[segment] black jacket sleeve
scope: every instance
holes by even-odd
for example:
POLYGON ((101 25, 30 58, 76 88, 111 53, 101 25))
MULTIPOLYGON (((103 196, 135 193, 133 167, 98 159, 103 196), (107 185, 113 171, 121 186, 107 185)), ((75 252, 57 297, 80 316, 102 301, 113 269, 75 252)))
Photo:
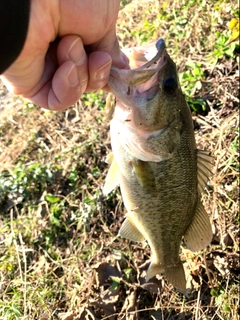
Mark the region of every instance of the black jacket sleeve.
POLYGON ((30 13, 30 0, 0 0, 0 74, 2 74, 16 59, 20 53, 24 45, 25 40, 27 35, 30 13))

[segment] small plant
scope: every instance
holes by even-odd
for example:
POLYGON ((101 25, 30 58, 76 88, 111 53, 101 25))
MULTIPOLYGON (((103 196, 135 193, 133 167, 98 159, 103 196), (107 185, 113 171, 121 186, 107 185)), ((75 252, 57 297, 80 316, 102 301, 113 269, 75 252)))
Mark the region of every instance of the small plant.
POLYGON ((220 286, 212 289, 211 289, 210 293, 215 299, 216 304, 220 307, 222 308, 222 310, 226 312, 230 312, 231 308, 230 309, 229 297, 227 293, 226 294, 225 290, 220 286))
POLYGON ((45 188, 47 183, 52 183, 54 173, 58 171, 59 167, 51 164, 45 165, 38 163, 34 163, 27 166, 23 163, 19 162, 15 167, 12 172, 3 172, 0 176, 0 203, 9 195, 11 195, 11 199, 15 194, 15 197, 22 197, 26 199, 33 199, 36 193, 41 193, 44 188, 45 188))
POLYGON ((237 44, 232 42, 231 44, 230 41, 231 38, 229 34, 222 33, 219 31, 217 31, 215 35, 216 36, 216 40, 213 52, 211 52, 208 56, 209 61, 214 65, 217 64, 218 60, 224 58, 224 57, 229 58, 234 58, 235 54, 234 53, 237 46, 237 44))
POLYGON ((190 61, 186 63, 186 66, 187 70, 179 74, 179 78, 181 85, 182 88, 184 92, 187 96, 193 96, 202 88, 202 84, 201 81, 204 76, 204 75, 201 64, 202 63, 190 61))
POLYGON ((99 110, 103 110, 105 106, 104 99, 103 100, 104 92, 101 90, 97 92, 88 93, 84 93, 81 98, 81 99, 84 103, 85 106, 89 107, 98 106, 99 108, 99 110))
POLYGON ((197 98, 192 98, 201 90, 202 86, 202 82, 201 82, 204 76, 201 63, 197 62, 190 61, 186 63, 186 66, 187 70, 181 73, 179 73, 179 79, 183 92, 190 107, 195 113, 206 111, 206 103, 203 99, 197 98))
POLYGON ((239 40, 240 33, 239 29, 240 27, 239 23, 239 19, 235 18, 233 18, 229 23, 229 25, 228 26, 231 31, 231 35, 230 42, 236 41, 239 40))

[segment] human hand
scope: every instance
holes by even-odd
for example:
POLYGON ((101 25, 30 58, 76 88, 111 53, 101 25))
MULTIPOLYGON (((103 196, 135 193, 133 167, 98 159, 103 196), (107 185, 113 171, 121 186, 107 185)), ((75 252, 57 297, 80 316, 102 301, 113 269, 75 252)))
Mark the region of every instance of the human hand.
POLYGON ((2 80, 11 92, 21 96, 38 105, 51 110, 61 110, 75 103, 84 92, 89 92, 106 87, 112 63, 120 68, 125 68, 128 64, 126 56, 120 50, 116 35, 115 26, 119 8, 119 0, 100 0, 96 1, 82 0, 59 0, 55 1, 41 0, 32 0, 29 28, 27 38, 23 50, 18 58, 2 76, 2 80))

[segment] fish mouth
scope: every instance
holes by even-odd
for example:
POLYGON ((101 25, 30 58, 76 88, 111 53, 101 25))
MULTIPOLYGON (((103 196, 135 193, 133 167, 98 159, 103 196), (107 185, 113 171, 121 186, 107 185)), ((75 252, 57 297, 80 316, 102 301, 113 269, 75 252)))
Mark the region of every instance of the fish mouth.
POLYGON ((117 102, 111 122, 111 131, 117 135, 121 144, 132 156, 144 161, 152 161, 157 162, 168 159, 172 156, 173 150, 173 144, 170 140, 170 137, 178 141, 178 134, 176 128, 178 127, 176 114, 172 114, 170 118, 164 118, 152 125, 153 121, 148 121, 147 107, 151 105, 151 101, 159 92, 159 75, 161 71, 169 61, 170 58, 167 53, 164 40, 160 39, 155 44, 158 53, 152 59, 136 69, 120 69, 112 67, 108 84, 112 92, 116 97, 117 102), (142 110, 145 110, 145 116, 142 115, 142 110), (166 146, 166 140, 169 146, 166 146))
POLYGON ((114 95, 131 109, 135 110, 134 104, 131 104, 131 99, 134 100, 134 96, 139 95, 142 97, 147 97, 149 100, 154 97, 158 90, 157 77, 152 77, 155 75, 164 67, 167 62, 167 55, 165 43, 163 39, 159 39, 155 45, 157 50, 157 54, 149 61, 140 67, 135 69, 119 69, 115 67, 111 68, 110 76, 108 84, 111 90, 114 95))
POLYGON ((117 107, 114 112, 114 117, 126 123, 127 127, 134 126, 150 132, 163 129, 159 127, 151 128, 145 125, 144 121, 141 121, 141 107, 145 108, 146 103, 154 98, 159 91, 158 75, 160 70, 164 67, 167 62, 169 57, 166 51, 165 43, 163 39, 159 39, 155 44, 155 46, 152 44, 148 46, 157 49, 157 53, 154 57, 138 68, 134 69, 120 69, 113 67, 111 69, 110 76, 108 84, 112 92, 116 96, 117 102, 117 107))

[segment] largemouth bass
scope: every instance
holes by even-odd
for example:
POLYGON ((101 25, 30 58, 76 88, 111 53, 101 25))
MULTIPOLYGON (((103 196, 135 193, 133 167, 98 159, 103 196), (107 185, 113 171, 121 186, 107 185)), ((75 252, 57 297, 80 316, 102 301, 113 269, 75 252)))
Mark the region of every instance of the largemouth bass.
POLYGON ((107 159, 111 164, 103 191, 105 195, 119 185, 127 212, 125 220, 119 232, 120 236, 127 238, 133 241, 147 241, 151 249, 151 263, 147 272, 146 281, 158 274, 163 274, 177 288, 184 291, 186 287, 185 273, 179 255, 180 245, 183 237, 186 246, 193 251, 199 251, 208 245, 213 237, 209 218, 201 202, 200 195, 206 183, 211 172, 211 158, 207 152, 197 150, 195 142, 191 113, 180 88, 175 64, 167 53, 164 42, 161 38, 156 44, 158 54, 144 64, 145 57, 143 48, 134 51, 135 60, 140 62, 141 66, 132 70, 121 70, 113 67, 110 75, 109 86, 116 97, 116 103, 110 125, 112 152, 107 159))

